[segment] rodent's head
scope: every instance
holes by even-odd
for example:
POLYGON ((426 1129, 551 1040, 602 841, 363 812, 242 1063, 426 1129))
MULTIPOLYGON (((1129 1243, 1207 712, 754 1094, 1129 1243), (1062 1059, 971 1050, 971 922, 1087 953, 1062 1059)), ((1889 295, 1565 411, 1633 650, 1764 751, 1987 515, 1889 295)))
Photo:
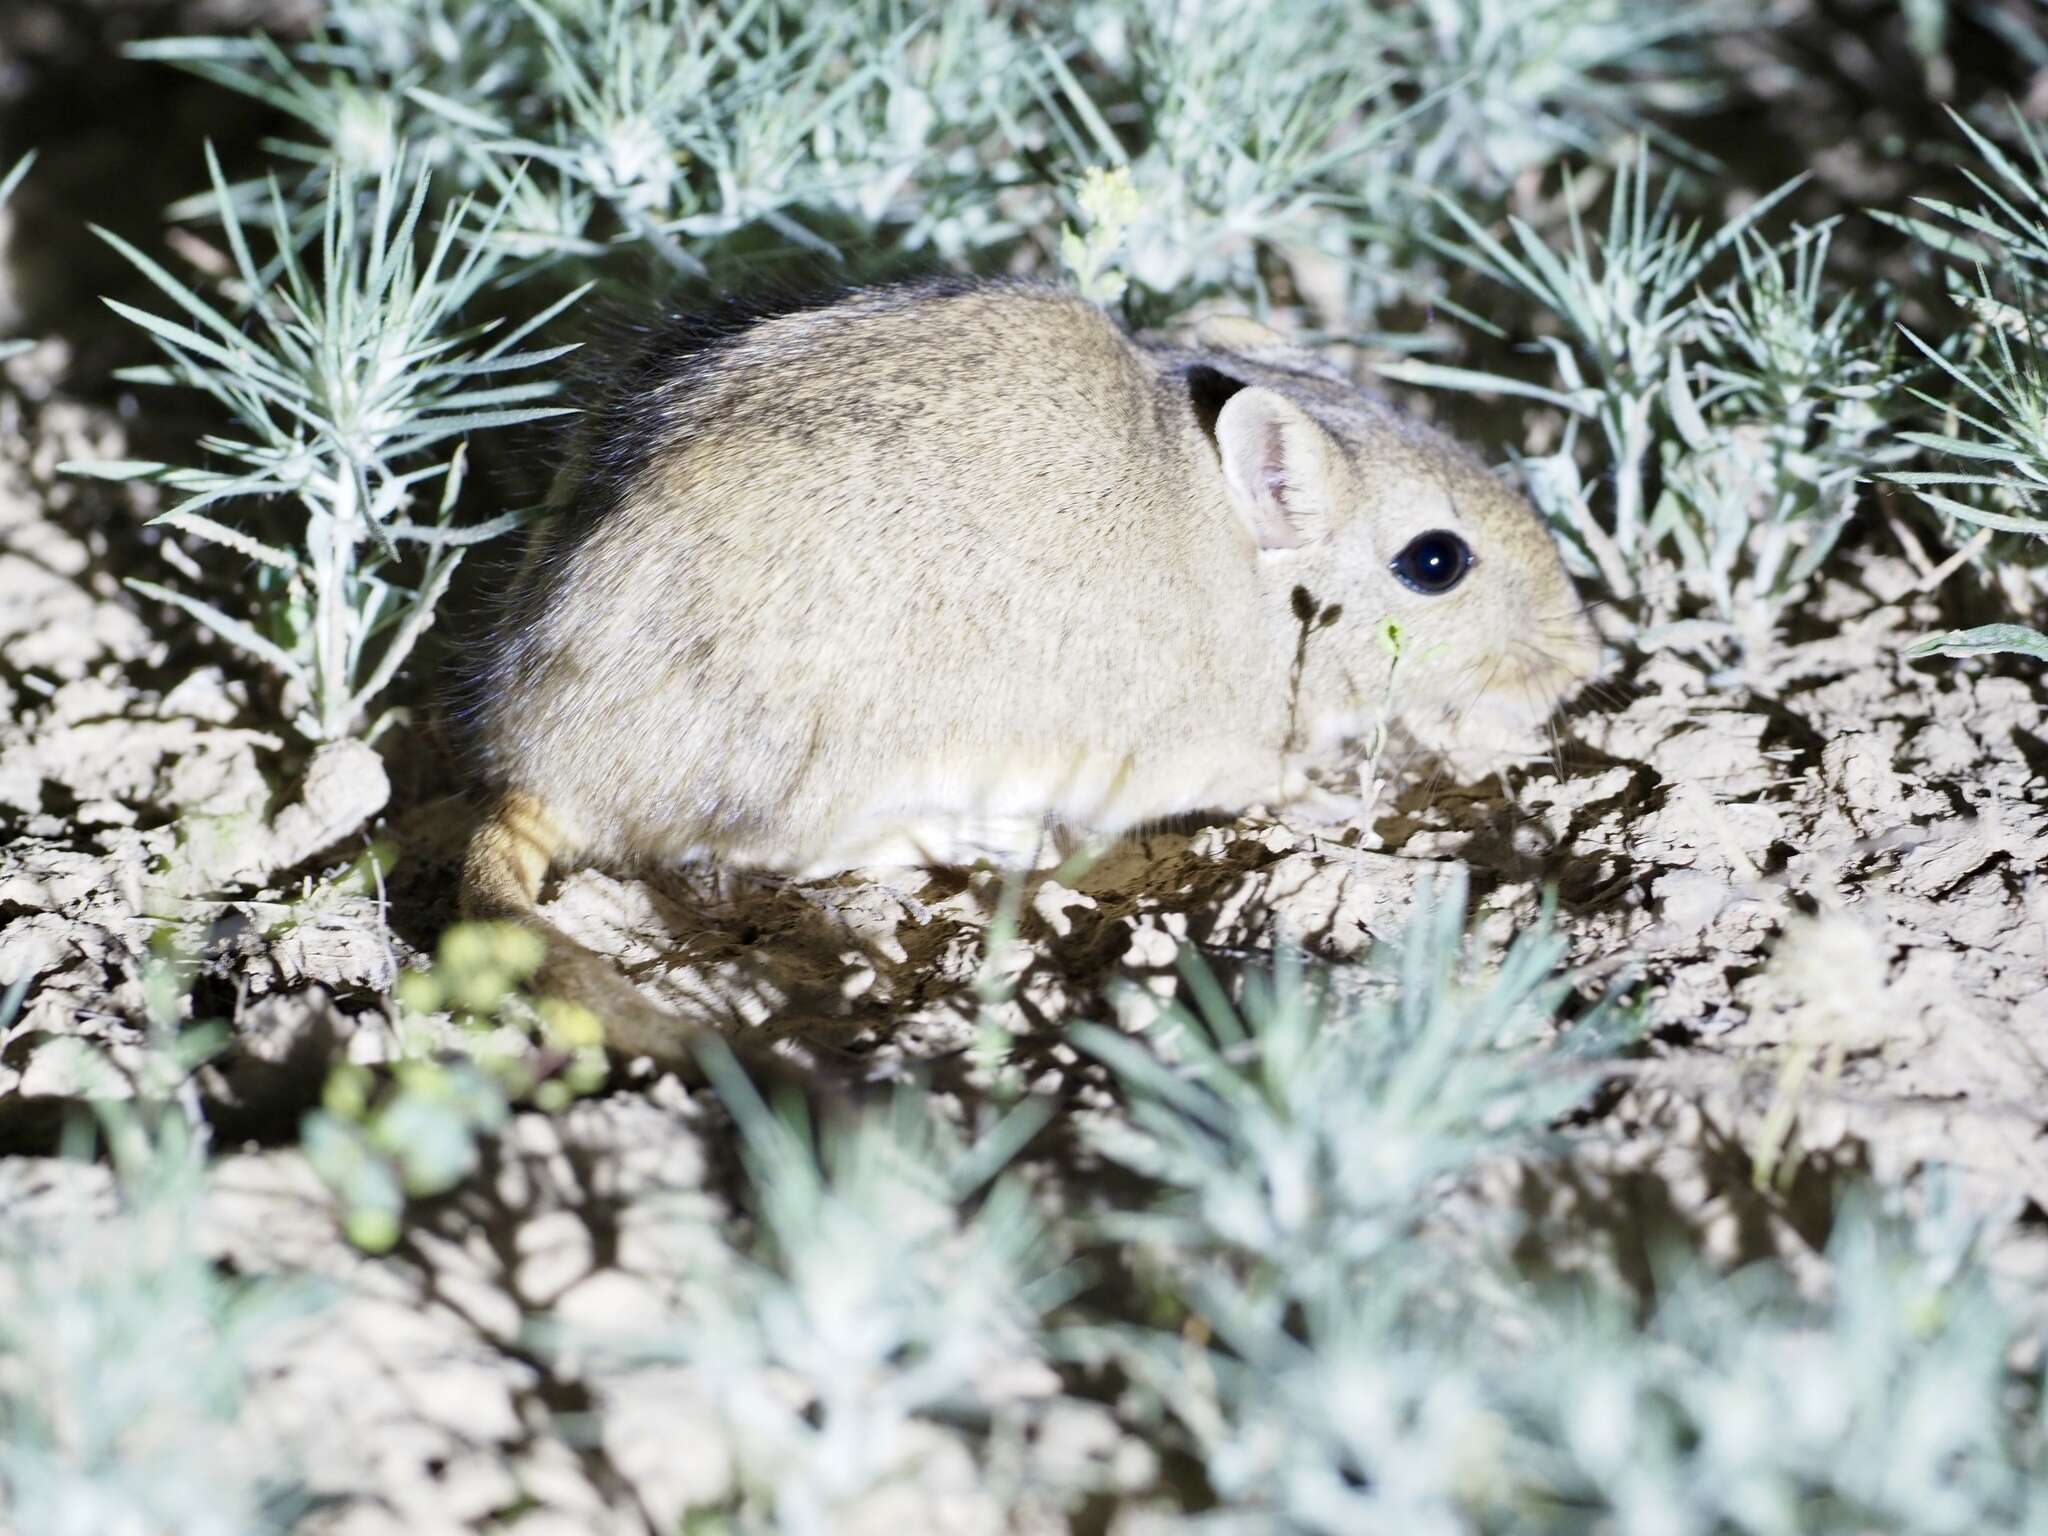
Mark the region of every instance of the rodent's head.
POLYGON ((1230 332, 1234 354, 1206 353, 1187 370, 1197 414, 1211 433, 1232 502, 1258 546, 1261 574, 1289 604, 1304 637, 1300 680, 1307 723, 1319 734, 1343 730, 1385 707, 1411 734, 1438 749, 1490 749, 1528 743, 1562 700, 1597 671, 1598 643, 1547 529, 1529 504, 1466 449, 1429 427, 1408 419, 1309 359, 1256 344, 1241 321, 1230 332))

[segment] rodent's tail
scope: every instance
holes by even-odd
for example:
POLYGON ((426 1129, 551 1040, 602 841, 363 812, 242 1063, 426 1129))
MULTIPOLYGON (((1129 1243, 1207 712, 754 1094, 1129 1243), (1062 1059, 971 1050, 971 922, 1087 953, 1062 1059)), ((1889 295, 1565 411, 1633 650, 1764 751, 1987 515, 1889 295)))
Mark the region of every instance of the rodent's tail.
POLYGON ((544 940, 545 956, 531 983, 537 992, 582 1005, 603 1022, 606 1046, 622 1056, 645 1055, 696 1078, 701 1068, 689 1047, 699 1028, 651 1003, 605 959, 581 945, 537 914, 537 901, 542 882, 569 840, 542 802, 521 791, 503 793, 472 838, 465 859, 461 905, 465 919, 516 922, 544 940))

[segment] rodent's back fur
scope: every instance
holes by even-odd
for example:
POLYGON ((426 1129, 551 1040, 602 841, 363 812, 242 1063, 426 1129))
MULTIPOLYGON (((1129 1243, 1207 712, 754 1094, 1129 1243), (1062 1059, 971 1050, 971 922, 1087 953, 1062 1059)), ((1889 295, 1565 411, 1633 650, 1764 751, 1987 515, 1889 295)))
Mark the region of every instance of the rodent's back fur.
POLYGON ((706 858, 810 874, 862 864, 1028 861, 1049 823, 1105 835, 1182 812, 1295 802, 1379 711, 1388 691, 1387 618, 1406 635, 1393 711, 1415 725, 1467 694, 1531 725, 1592 668, 1592 638, 1540 520, 1469 453, 1244 324, 1213 328, 1223 347, 1184 349, 1135 341, 1090 303, 1036 284, 944 284, 868 291, 757 321, 671 365, 630 367, 590 419, 468 694, 474 766, 500 807, 470 863, 472 904, 503 909, 560 855, 631 866, 706 858), (1455 529, 1473 553, 1471 575, 1441 597, 1410 592, 1387 569, 1405 541, 1431 528, 1455 529), (504 858, 512 823, 549 830, 517 869, 504 858))

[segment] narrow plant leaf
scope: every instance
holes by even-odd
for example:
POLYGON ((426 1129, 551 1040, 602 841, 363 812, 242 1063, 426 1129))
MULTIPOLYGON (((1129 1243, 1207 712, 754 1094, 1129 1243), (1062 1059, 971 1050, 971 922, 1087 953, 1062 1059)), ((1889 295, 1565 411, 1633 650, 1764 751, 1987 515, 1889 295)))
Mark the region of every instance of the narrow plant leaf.
POLYGON ((374 670, 351 700, 358 712, 390 684, 435 616, 438 604, 463 556, 462 549, 450 550, 435 566, 422 589, 412 597, 409 608, 374 670))
POLYGON ((37 157, 37 150, 31 149, 22 155, 0 181, 0 205, 4 205, 29 172, 37 157))
MULTIPOLYGON (((89 225, 92 232, 117 251, 157 288, 195 319, 231 344, 243 342, 242 333, 238 327, 155 261, 119 235, 98 225, 89 225)), ((117 311, 131 316, 142 313, 106 300, 117 311)))
POLYGON ((1399 360, 1376 365, 1374 371, 1383 377, 1420 386, 1445 388, 1468 392, 1491 392, 1538 400, 1579 416, 1591 416, 1598 397, 1589 391, 1576 396, 1508 376, 1414 360, 1399 360))
POLYGON ((165 469, 165 465, 152 461, 130 460, 67 460, 59 463, 57 467, 60 473, 112 481, 126 481, 149 477, 165 469))
POLYGON ((2017 624, 1992 624, 1961 631, 1949 631, 1922 637, 1904 648, 1903 654, 1911 660, 1936 656, 1960 658, 1999 653, 2019 654, 2048 662, 2048 634, 2017 624))
POLYGON ((2048 518, 2019 516, 1995 512, 1946 497, 1923 488, 1918 493, 1920 499, 1939 510, 1966 522, 2000 531, 2048 537, 2048 518))
POLYGON ((509 126, 470 106, 423 87, 413 86, 405 90, 408 99, 462 127, 493 138, 508 138, 513 131, 509 126))
POLYGON ((387 525, 387 530, 394 540, 438 547, 462 547, 484 542, 516 530, 530 522, 534 513, 523 509, 503 514, 484 522, 465 527, 440 527, 432 525, 399 522, 387 525))
POLYGON ((127 578, 125 584, 142 595, 170 604, 185 612, 224 640, 267 664, 291 680, 306 683, 305 671, 296 660, 245 622, 202 600, 138 578, 127 578))
POLYGON ((210 542, 233 550, 251 559, 288 573, 297 569, 298 561, 291 553, 268 544, 228 525, 181 507, 161 514, 150 520, 151 525, 165 525, 178 528, 210 542))

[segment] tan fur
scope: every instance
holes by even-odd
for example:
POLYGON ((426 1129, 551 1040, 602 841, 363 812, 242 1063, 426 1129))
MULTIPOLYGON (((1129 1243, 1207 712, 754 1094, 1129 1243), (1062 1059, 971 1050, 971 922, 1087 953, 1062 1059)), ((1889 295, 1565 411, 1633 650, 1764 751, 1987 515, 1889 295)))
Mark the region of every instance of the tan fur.
POLYGON ((1455 742, 1474 711, 1529 731, 1594 667, 1594 641, 1540 519, 1473 456, 1243 322, 1209 325, 1192 351, 1131 339, 1092 305, 1049 289, 1007 285, 940 292, 884 291, 758 323, 634 406, 653 443, 603 506, 579 505, 574 486, 523 571, 506 634, 475 704, 479 767, 503 797, 469 855, 468 900, 480 910, 528 915, 546 869, 560 857, 636 866, 709 859, 813 875, 859 865, 1029 861, 1054 826, 1101 837, 1186 812, 1307 802, 1312 771, 1341 765, 1377 717, 1389 678, 1382 622, 1396 618, 1408 637, 1393 708, 1420 735, 1455 742), (1407 540, 1436 527, 1460 532, 1478 559, 1461 586, 1437 598, 1408 592, 1387 569, 1407 540), (1245 387, 1205 421, 1187 370, 1213 367, 1245 387))

